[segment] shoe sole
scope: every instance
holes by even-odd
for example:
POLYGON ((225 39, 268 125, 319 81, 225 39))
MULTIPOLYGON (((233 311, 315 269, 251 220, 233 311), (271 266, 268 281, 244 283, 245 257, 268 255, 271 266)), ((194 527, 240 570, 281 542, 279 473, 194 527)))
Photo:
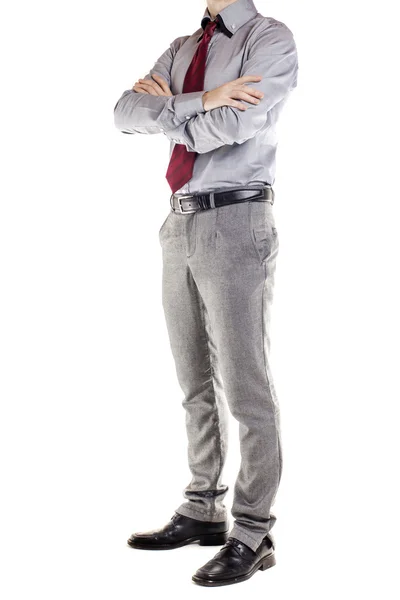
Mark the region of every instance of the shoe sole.
POLYGON ((258 561, 250 572, 244 575, 228 579, 222 580, 209 580, 198 577, 194 575, 192 577, 192 581, 199 585, 208 586, 219 586, 231 584, 240 582, 249 579, 258 569, 263 571, 268 569, 275 565, 276 563, 275 553, 271 553, 271 554, 263 558, 258 561))
POLYGON ((130 547, 139 549, 160 550, 172 549, 196 542, 197 542, 202 546, 223 545, 227 541, 229 529, 224 532, 219 532, 215 534, 202 534, 188 538, 172 544, 149 545, 145 543, 141 543, 140 541, 134 541, 128 540, 127 543, 130 547))

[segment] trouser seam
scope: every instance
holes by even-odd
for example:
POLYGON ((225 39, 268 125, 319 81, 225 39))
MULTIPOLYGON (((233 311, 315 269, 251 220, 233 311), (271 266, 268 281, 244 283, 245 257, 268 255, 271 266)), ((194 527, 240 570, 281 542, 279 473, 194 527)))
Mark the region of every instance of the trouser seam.
MULTIPOLYGON (((265 345, 264 341, 265 331, 265 321, 264 312, 265 292, 268 276, 266 262, 263 263, 265 276, 264 283, 262 290, 261 314, 262 320, 262 329, 261 327, 263 356, 265 372, 268 388, 269 401, 272 407, 274 416, 274 425, 276 438, 278 461, 278 474, 277 487, 274 495, 271 501, 271 506, 273 505, 278 489, 279 483, 280 483, 282 463, 278 430, 277 421, 277 408, 273 398, 272 398, 270 381, 268 376, 267 363, 267 358, 265 352, 265 345)), ((269 492, 267 491, 265 495, 269 492)))

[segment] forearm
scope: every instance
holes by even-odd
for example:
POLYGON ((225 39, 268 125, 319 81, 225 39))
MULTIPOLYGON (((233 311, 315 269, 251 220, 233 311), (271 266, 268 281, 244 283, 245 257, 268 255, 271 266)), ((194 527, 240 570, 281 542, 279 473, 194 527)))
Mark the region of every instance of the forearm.
POLYGON ((297 74, 298 68, 297 49, 291 32, 285 25, 275 25, 262 32, 253 44, 246 60, 243 65, 240 76, 259 74, 262 79, 251 84, 252 88, 258 89, 264 94, 258 104, 248 103, 246 111, 227 104, 195 116, 179 124, 173 129, 169 129, 169 124, 161 115, 158 121, 165 130, 168 138, 177 143, 185 145, 188 151, 199 153, 206 153, 225 145, 240 144, 255 136, 263 127, 268 125, 269 113, 273 107, 287 97, 288 93, 297 85, 297 74))
POLYGON ((200 113, 205 112, 202 99, 204 91, 184 93, 173 96, 158 96, 137 92, 133 90, 125 90, 114 108, 114 124, 121 132, 130 133, 154 134, 174 129, 192 117, 200 113))
POLYGON ((172 141, 186 146, 187 150, 201 154, 209 152, 225 145, 241 144, 253 137, 268 123, 269 112, 277 103, 282 101, 293 87, 291 83, 295 77, 297 69, 297 65, 294 61, 281 76, 275 78, 271 87, 271 78, 251 85, 263 91, 264 96, 257 105, 248 103, 248 108, 244 110, 234 107, 225 105, 200 114, 200 113, 179 124, 173 129, 168 129, 168 123, 160 117, 158 122, 165 128, 165 135, 172 141))
MULTIPOLYGON (((172 129, 166 129, 165 135, 172 141, 186 146, 188 151, 195 152, 200 154, 209 152, 218 148, 224 145, 231 145, 235 143, 242 143, 254 136, 258 130, 262 128, 265 123, 267 114, 258 113, 252 118, 247 118, 242 114, 238 114, 245 112, 233 107, 225 106, 210 110, 204 114, 199 114, 180 124, 172 129)), ((252 109, 248 108, 246 112, 252 109)), ((162 124, 166 127, 166 123, 162 124)))

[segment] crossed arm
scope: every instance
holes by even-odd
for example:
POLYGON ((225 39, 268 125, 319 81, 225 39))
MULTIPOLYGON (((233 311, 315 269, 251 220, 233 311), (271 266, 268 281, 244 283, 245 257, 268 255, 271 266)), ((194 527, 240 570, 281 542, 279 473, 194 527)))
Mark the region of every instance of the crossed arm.
MULTIPOLYGON (((205 90, 194 92, 178 94, 174 96, 158 96, 137 92, 132 89, 124 91, 114 108, 114 122, 116 127, 124 133, 133 133, 156 134, 176 127, 186 120, 200 113, 205 112, 202 99, 205 90), (163 125, 158 121, 162 117, 163 125)), ((166 51, 160 56, 144 79, 151 79, 153 74, 158 74, 165 80, 170 88, 170 77, 173 61, 177 51, 188 36, 182 36, 174 40, 166 51)))
MULTIPOLYGON (((291 31, 282 23, 276 23, 266 28, 253 43, 239 76, 250 75, 261 75, 261 81, 252 83, 252 87, 260 90, 265 94, 258 104, 249 103, 246 111, 230 106, 224 106, 205 112, 202 101, 203 91, 176 95, 171 97, 143 94, 129 90, 125 91, 115 107, 115 126, 126 133, 156 133, 163 131, 168 138, 177 143, 185 145, 188 151, 205 153, 227 144, 242 143, 251 138, 265 125, 269 111, 297 85, 298 60, 296 46, 291 31)), ((170 47, 158 60, 146 78, 151 78, 152 72, 157 72, 170 84, 170 73, 177 46, 183 38, 176 38, 170 47)))

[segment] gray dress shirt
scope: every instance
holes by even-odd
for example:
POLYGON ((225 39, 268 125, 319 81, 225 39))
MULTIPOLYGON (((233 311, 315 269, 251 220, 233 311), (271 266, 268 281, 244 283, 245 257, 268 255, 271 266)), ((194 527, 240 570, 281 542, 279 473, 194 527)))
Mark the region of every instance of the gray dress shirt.
POLYGON ((296 45, 291 30, 283 23, 271 17, 264 17, 257 11, 252 0, 237 0, 221 10, 217 19, 218 23, 207 50, 204 91, 182 93, 184 78, 210 16, 207 7, 201 21, 201 27, 192 34, 176 38, 159 58, 144 79, 151 79, 152 74, 157 73, 167 81, 173 96, 158 96, 137 92, 132 89, 124 91, 114 108, 114 124, 122 133, 163 134, 171 140, 169 158, 176 143, 185 145, 188 151, 199 153, 194 164, 192 178, 175 194, 191 194, 252 185, 274 184, 275 178, 277 141, 276 128, 277 119, 290 93, 297 85, 298 62, 296 45), (261 75, 262 81, 245 83, 262 91, 264 95, 257 105, 238 99, 247 106, 247 111, 226 105, 205 112, 202 99, 203 93, 245 75, 261 75))

